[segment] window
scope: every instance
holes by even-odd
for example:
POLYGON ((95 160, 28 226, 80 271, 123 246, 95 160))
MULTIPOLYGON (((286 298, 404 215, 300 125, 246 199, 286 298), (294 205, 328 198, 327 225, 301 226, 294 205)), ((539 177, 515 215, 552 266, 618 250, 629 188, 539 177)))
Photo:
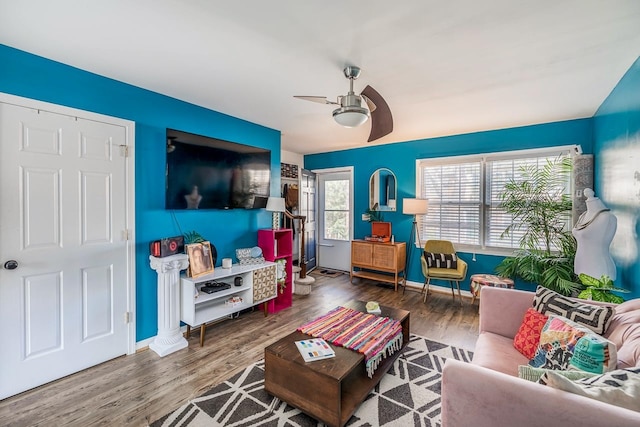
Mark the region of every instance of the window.
POLYGON ((324 193, 324 238, 329 239, 349 241, 349 220, 350 216, 349 207, 349 180, 333 180, 325 182, 324 193))
MULTIPOLYGON (((417 197, 429 199, 428 215, 419 216, 419 229, 423 239, 436 239, 449 240, 468 250, 480 250, 487 249, 502 252, 519 247, 519 240, 523 232, 513 232, 507 237, 501 237, 502 233, 512 221, 512 217, 499 207, 500 203, 499 195, 507 182, 512 179, 519 179, 522 166, 542 167, 550 160, 554 160, 559 156, 569 156, 570 147, 561 147, 543 150, 525 150, 514 152, 417 160, 417 197)), ((570 181, 564 185, 564 192, 570 194, 570 181)))

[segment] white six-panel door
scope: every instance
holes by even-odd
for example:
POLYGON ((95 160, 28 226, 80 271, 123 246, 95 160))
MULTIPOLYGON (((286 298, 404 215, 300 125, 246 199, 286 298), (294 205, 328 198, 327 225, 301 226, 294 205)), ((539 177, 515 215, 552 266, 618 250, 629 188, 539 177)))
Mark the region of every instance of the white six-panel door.
POLYGON ((123 147, 127 145, 127 129, 122 126, 8 104, 0 103, 0 329, 0 399, 10 396, 127 353, 130 335, 125 316, 128 311, 129 269, 127 238, 127 208, 126 159, 123 147), (17 262, 17 268, 12 269, 11 261, 17 262))

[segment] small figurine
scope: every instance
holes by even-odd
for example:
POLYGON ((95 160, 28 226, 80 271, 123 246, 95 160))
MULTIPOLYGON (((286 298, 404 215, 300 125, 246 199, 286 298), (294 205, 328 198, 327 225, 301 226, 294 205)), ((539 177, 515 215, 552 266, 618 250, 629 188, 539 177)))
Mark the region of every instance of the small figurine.
POLYGON ((191 193, 184 196, 187 203, 187 209, 198 209, 200 203, 203 197, 199 194, 198 190, 198 186, 194 185, 191 193))

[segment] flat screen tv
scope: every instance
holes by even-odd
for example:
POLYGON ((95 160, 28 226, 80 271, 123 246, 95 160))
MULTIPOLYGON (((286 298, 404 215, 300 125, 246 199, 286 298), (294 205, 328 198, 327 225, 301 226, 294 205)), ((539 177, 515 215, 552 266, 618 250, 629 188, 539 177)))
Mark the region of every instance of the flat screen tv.
POLYGON ((270 181, 271 154, 269 150, 170 129, 167 129, 166 170, 166 209, 233 209, 237 208, 250 209, 264 207, 264 202, 269 195, 270 181))

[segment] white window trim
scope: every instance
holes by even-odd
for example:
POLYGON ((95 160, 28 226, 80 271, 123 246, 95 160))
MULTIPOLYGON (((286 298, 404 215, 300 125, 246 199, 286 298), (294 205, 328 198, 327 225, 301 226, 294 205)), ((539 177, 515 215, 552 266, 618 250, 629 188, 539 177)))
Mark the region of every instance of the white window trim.
MULTIPOLYGON (((416 159, 415 163, 416 181, 415 193, 417 198, 421 196, 422 180, 421 166, 432 164, 437 165, 456 164, 466 162, 475 162, 479 161, 481 164, 480 179, 480 200, 485 200, 486 174, 486 164, 487 160, 504 160, 527 157, 533 157, 542 154, 552 154, 555 150, 560 155, 568 152, 571 157, 582 154, 582 149, 579 144, 570 145, 556 146, 532 149, 514 150, 508 151, 456 156, 438 157, 420 159, 416 159)), ((509 256, 513 255, 517 248, 504 248, 480 246, 455 243, 456 251, 470 253, 474 254, 505 256, 509 256)), ((485 216, 485 208, 480 210, 480 218, 481 224, 484 224, 485 216)), ((573 184, 573 180, 570 180, 570 193, 574 194, 573 184)), ((427 241, 426 236, 420 235, 421 242, 427 241)), ((418 226, 418 233, 422 229, 421 225, 418 226)), ((418 215, 418 225, 422 220, 418 215)), ((484 230, 483 226, 480 230, 484 230)))

